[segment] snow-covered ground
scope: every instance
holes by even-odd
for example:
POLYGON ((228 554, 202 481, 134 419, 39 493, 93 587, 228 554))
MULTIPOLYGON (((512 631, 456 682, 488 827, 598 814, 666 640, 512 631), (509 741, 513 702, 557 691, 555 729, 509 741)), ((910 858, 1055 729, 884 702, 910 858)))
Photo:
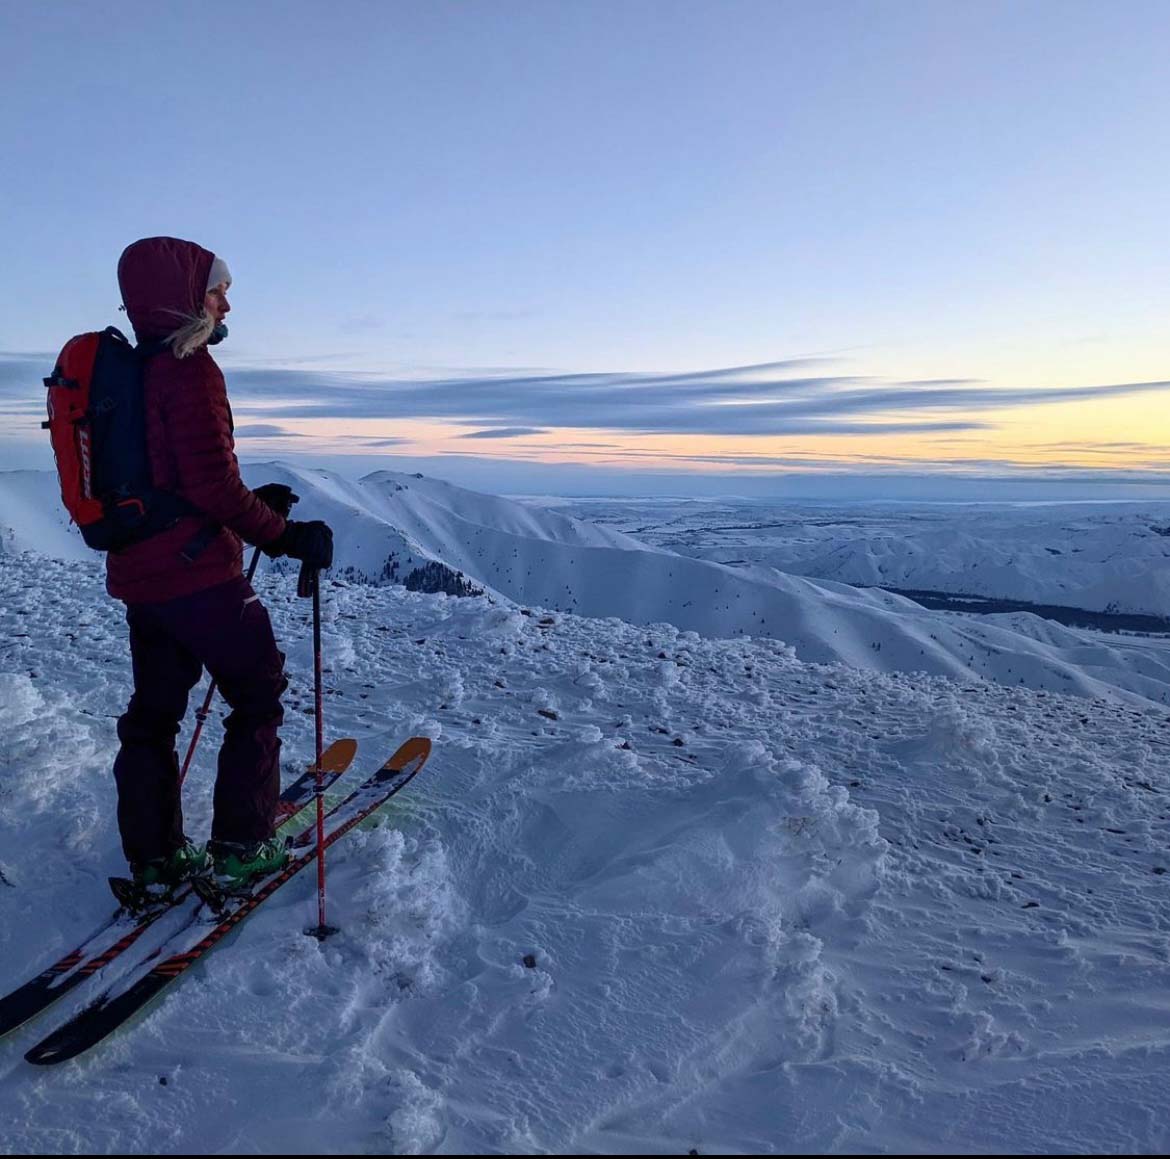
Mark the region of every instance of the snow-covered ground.
MULTIPOLYGON (((303 497, 296 516, 326 518, 336 531, 336 573, 350 579, 411 584, 446 577, 521 603, 635 624, 663 622, 710 637, 773 638, 792 646, 800 659, 813 662, 841 661, 876 672, 916 672, 1117 699, 1121 703, 1170 703, 1170 638, 1134 638, 1066 628, 1029 613, 982 617, 933 612, 895 594, 783 573, 770 566, 722 563, 689 557, 614 530, 536 507, 462 489, 437 479, 384 471, 354 482, 327 471, 259 463, 245 468, 249 482, 284 481, 303 497)), ((0 472, 0 540, 11 550, 30 547, 68 559, 85 551, 75 533, 64 530, 55 478, 51 473, 0 472)))
POLYGON ((1170 618, 1170 502, 1130 502, 1059 504, 882 503, 820 504, 738 500, 584 500, 536 498, 526 501, 535 508, 585 519, 603 528, 622 530, 644 542, 686 555, 736 565, 767 565, 788 573, 859 585, 958 593, 1103 611, 1141 613, 1170 618))
MULTIPOLYGON (((331 914, 344 932, 321 945, 299 932, 315 915, 313 882, 299 877, 139 1021, 81 1060, 48 1070, 27 1067, 21 1054, 88 995, 84 987, 0 1046, 0 1147, 9 1152, 940 1152, 1165 1152, 1170 1146, 1170 874, 1170 716, 1160 708, 928 676, 803 662, 779 639, 707 638, 684 630, 357 583, 325 586, 328 735, 355 735, 367 769, 412 732, 435 738, 432 761, 382 823, 339 842, 330 864, 331 914)), ((120 870, 110 766, 130 677, 120 608, 104 596, 99 565, 12 552, 0 557, 0 726, 0 992, 18 984, 76 941, 110 908, 103 877, 120 870)), ((308 616, 288 577, 263 573, 258 581, 290 660, 285 779, 305 762, 313 744, 308 616)), ((206 836, 217 728, 210 727, 187 787, 188 831, 206 836)))

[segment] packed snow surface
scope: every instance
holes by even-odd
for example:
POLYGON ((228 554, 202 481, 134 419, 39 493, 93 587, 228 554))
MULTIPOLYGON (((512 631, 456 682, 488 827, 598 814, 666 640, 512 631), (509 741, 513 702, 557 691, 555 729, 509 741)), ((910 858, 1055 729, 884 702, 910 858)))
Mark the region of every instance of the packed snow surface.
MULTIPOLYGON (((377 826, 350 834, 330 852, 330 917, 343 931, 321 945, 300 931, 316 917, 313 874, 294 879, 148 1013, 88 1055, 56 1068, 29 1068, 21 1055, 95 991, 91 983, 0 1044, 0 1146, 11 1152, 787 1153, 810 1152, 1164 1152, 1170 1149, 1170 885, 1170 716, 1158 706, 802 659, 781 638, 708 637, 672 624, 590 618, 489 595, 460 599, 361 583, 324 585, 327 735, 357 737, 360 769, 372 769, 408 734, 434 738, 432 760, 377 826)), ((122 609, 105 596, 99 564, 10 551, 0 558, 0 726, 0 993, 22 982, 80 940, 111 908, 104 877, 121 871, 110 769, 130 677, 122 609)), ((311 758, 312 666, 307 609, 287 575, 257 577, 289 661, 284 780, 311 758)), ((188 832, 206 837, 218 728, 211 723, 185 790, 188 832)))

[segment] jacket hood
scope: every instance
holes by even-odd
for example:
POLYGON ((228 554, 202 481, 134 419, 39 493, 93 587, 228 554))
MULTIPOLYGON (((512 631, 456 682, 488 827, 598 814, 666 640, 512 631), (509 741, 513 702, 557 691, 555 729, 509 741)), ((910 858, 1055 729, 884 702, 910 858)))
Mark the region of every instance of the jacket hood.
POLYGON ((168 237, 152 237, 134 242, 123 251, 118 266, 118 279, 124 305, 138 341, 164 339, 201 313, 214 254, 192 242, 168 237))

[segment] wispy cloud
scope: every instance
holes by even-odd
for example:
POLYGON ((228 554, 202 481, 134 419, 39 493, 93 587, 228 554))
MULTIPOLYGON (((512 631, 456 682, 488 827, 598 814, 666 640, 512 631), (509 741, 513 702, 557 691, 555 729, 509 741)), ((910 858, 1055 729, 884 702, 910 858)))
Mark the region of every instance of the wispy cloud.
POLYGON ((546 433, 544 428, 518 427, 499 427, 467 433, 457 436, 461 439, 495 439, 521 437, 546 433))
POLYGON ((1088 442, 1084 441, 1059 441, 1050 443, 1035 443, 1021 444, 1022 449, 1068 451, 1078 453, 1091 452, 1113 454, 1117 452, 1156 453, 1170 456, 1170 447, 1161 444, 1121 441, 1088 442))
POLYGON ((254 438, 258 439, 269 438, 299 438, 306 437, 299 433, 289 431, 277 425, 269 424, 250 424, 236 427, 233 434, 237 438, 254 438))
POLYGON ((513 310, 470 310, 454 312, 451 317, 457 321, 464 322, 504 322, 529 319, 538 316, 538 311, 531 309, 515 309, 513 310))
POLYGON ((384 326, 384 318, 371 314, 364 314, 346 318, 339 322, 337 327, 340 332, 355 334, 365 333, 380 329, 384 326))
MULTIPOLYGON (((989 414, 1030 406, 1110 399, 1168 391, 1170 381, 1132 382, 1057 388, 1001 387, 966 378, 892 380, 833 372, 837 359, 801 358, 757 364, 672 373, 572 373, 490 372, 423 378, 295 367, 245 366, 227 371, 235 411, 263 420, 314 419, 427 420, 480 428, 462 438, 499 439, 559 429, 602 430, 631 434, 728 436, 926 434, 971 432, 989 429, 989 414)), ((14 351, 0 356, 0 405, 8 414, 40 414, 44 405, 40 381, 53 357, 14 351)), ((249 429, 260 430, 271 424, 260 421, 249 429)))
POLYGON ((45 390, 42 380, 52 372, 56 354, 39 354, 35 352, 0 352, 0 411, 9 415, 32 415, 43 416, 45 409, 45 390))
POLYGON ((1121 397, 1167 390, 1170 382, 1161 381, 1060 388, 1001 388, 970 379, 890 380, 844 374, 812 373, 824 360, 799 360, 681 373, 615 373, 466 376, 424 380, 352 374, 323 375, 304 371, 240 370, 233 377, 233 397, 265 404, 265 414, 283 418, 429 419, 480 427, 609 429, 642 434, 769 435, 898 434, 982 429, 978 415, 1028 406, 1121 397))
POLYGON ((615 451, 623 449, 621 444, 617 443, 597 442, 565 442, 557 444, 557 449, 565 450, 576 449, 607 450, 615 451))
POLYGON ((0 350, 0 367, 6 362, 26 362, 46 365, 46 376, 52 369, 52 365, 56 357, 55 353, 44 351, 8 351, 0 350))
POLYGON ((352 351, 335 351, 319 354, 310 355, 271 357, 255 357, 235 349, 216 359, 223 365, 225 374, 232 375, 237 367, 284 369, 290 367, 303 366, 342 365, 358 356, 352 351))

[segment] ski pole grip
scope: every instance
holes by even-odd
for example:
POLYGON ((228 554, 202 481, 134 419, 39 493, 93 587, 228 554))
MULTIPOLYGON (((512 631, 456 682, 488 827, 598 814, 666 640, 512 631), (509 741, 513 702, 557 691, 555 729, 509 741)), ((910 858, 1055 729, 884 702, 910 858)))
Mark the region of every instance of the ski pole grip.
POLYGON ((302 562, 298 578, 297 591, 298 597, 307 598, 312 596, 318 585, 319 569, 306 562, 302 562))

